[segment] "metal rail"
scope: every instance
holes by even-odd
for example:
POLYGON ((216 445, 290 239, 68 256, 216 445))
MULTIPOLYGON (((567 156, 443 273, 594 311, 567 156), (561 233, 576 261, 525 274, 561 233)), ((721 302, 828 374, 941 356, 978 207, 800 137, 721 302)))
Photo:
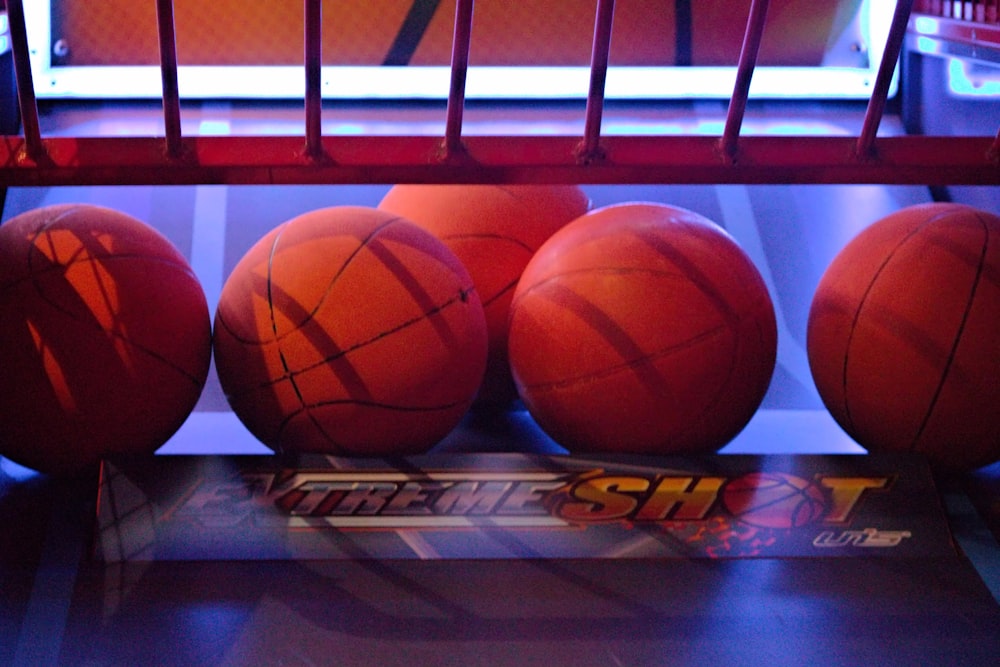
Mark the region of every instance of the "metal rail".
POLYGON ((876 80, 856 149, 859 155, 870 156, 875 153, 875 142, 877 130, 883 114, 893 71, 900 54, 914 0, 898 0, 896 6, 876 80))
POLYGON ((304 51, 305 71, 305 111, 306 115, 305 134, 305 153, 311 159, 319 161, 323 156, 321 117, 322 113, 321 78, 322 50, 321 32, 322 20, 322 11, 321 0, 305 0, 305 47, 304 51))
POLYGON ((182 151, 182 135, 176 48, 173 0, 156 0, 158 27, 158 35, 161 69, 162 90, 166 151, 171 158, 179 157, 182 151))
POLYGON ((856 183, 951 185, 1000 184, 1000 134, 977 137, 876 136, 886 102, 889 80, 898 58, 914 0, 899 0, 861 133, 858 137, 776 136, 740 136, 740 129, 767 12, 767 0, 753 0, 723 136, 602 136, 600 126, 614 6, 613 0, 597 2, 584 136, 462 136, 462 119, 474 0, 457 0, 456 15, 444 136, 322 136, 320 0, 304 0, 306 18, 304 51, 306 136, 184 137, 181 132, 172 0, 157 0, 166 137, 43 137, 40 132, 21 0, 7 0, 23 134, 0 138, 0 184, 41 186, 119 184, 430 183, 856 183))

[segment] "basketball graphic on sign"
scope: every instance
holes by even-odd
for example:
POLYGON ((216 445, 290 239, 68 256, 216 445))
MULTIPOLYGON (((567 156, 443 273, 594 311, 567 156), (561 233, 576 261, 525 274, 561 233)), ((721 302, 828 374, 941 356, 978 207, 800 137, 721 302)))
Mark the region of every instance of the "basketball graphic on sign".
POLYGON ((825 515, 827 508, 825 495, 815 482, 786 473, 761 472, 743 475, 728 482, 722 492, 722 504, 730 514, 741 522, 757 527, 779 529, 798 528, 819 520, 825 515))

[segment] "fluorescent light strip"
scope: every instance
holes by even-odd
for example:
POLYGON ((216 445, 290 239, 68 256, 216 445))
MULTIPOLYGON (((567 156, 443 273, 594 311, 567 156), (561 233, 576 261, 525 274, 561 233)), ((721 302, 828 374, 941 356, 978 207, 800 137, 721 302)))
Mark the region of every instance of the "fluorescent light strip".
MULTIPOLYGON (((450 73, 447 67, 373 68, 369 67, 326 67, 322 69, 324 99, 445 99, 450 73)), ((305 94, 301 67, 179 67, 178 77, 181 96, 187 99, 223 98, 274 99, 299 99, 305 94)), ((734 68, 622 68, 608 70, 606 99, 666 99, 729 98, 735 77, 734 68)), ((585 99, 589 80, 588 68, 557 68, 486 67, 469 69, 466 94, 467 99, 585 99)), ((159 67, 94 66, 49 70, 36 80, 36 95, 41 98, 160 98, 161 92, 159 67)), ((752 98, 789 98, 862 99, 870 96, 874 74, 865 70, 829 67, 825 68, 758 67, 749 90, 752 98)), ((895 79, 889 95, 895 94, 895 79)))

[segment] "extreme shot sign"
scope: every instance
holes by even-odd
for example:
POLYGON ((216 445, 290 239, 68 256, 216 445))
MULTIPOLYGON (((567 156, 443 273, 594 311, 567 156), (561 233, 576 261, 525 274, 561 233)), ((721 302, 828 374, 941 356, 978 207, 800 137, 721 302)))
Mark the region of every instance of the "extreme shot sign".
POLYGON ((732 558, 737 557, 954 556, 946 519, 929 470, 921 457, 866 455, 766 457, 723 455, 693 459, 617 457, 545 456, 516 454, 451 455, 388 460, 363 460, 321 456, 279 457, 159 457, 132 465, 104 463, 99 500, 97 556, 108 561, 168 559, 505 558, 732 558))

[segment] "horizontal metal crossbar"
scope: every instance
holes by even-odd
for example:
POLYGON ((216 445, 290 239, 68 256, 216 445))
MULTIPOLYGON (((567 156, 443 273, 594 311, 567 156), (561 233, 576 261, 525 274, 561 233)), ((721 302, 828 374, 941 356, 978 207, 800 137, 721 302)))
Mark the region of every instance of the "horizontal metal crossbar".
POLYGON ((283 184, 441 182, 464 183, 865 183, 942 185, 957 184, 1000 184, 1000 174, 990 137, 882 137, 871 154, 858 154, 856 138, 844 137, 749 136, 741 138, 736 155, 725 154, 717 136, 604 136, 600 157, 584 156, 579 136, 466 136, 461 153, 449 153, 441 137, 373 136, 323 137, 320 156, 311 155, 301 137, 208 136, 184 138, 177 156, 168 155, 161 140, 150 138, 55 138, 43 140, 43 157, 29 158, 23 138, 0 144, 0 180, 11 185, 190 184, 283 184))

